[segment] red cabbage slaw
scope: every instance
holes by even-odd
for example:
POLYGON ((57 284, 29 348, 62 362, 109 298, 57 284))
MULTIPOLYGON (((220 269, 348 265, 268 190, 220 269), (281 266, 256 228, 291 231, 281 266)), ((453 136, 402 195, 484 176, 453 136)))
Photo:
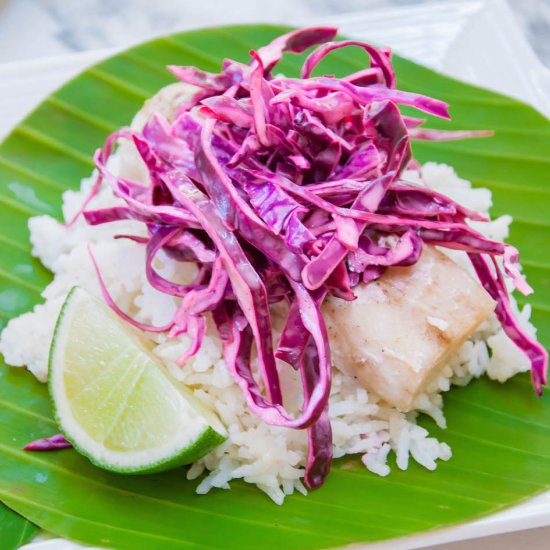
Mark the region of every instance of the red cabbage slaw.
POLYGON ((63 449, 72 447, 72 444, 68 441, 65 438, 62 434, 57 434, 52 436, 36 440, 26 445, 24 448, 25 451, 40 452, 50 451, 63 449))
POLYGON ((547 351, 523 331, 512 314, 500 266, 512 278, 517 289, 527 295, 531 290, 517 269, 518 251, 507 244, 491 241, 467 225, 466 220, 488 220, 484 215, 468 210, 444 195, 401 180, 402 171, 413 164, 410 139, 456 139, 483 136, 487 132, 447 132, 422 129, 423 120, 401 115, 398 105, 407 105, 441 118, 449 118, 446 103, 423 95, 396 90, 390 51, 354 41, 333 42, 336 28, 316 27, 292 31, 254 52, 248 65, 226 59, 219 74, 208 73, 193 67, 168 67, 177 78, 199 89, 180 109, 172 124, 155 114, 140 133, 126 128, 111 135, 95 156, 98 177, 83 210, 104 181, 126 205, 82 212, 91 225, 133 218, 146 224, 148 238, 120 235, 146 245, 146 275, 154 289, 182 299, 173 320, 163 327, 147 326, 127 316, 113 301, 94 262, 106 301, 124 319, 145 331, 168 331, 173 337, 186 332, 193 341, 180 364, 199 351, 206 329, 205 314, 211 313, 222 340, 225 360, 251 411, 269 424, 307 430, 310 443, 304 482, 311 489, 321 486, 331 467, 332 449, 328 404, 331 381, 330 345, 320 305, 328 294, 353 301, 353 287, 379 278, 388 266, 407 266, 417 262, 426 243, 467 251, 482 285, 497 303, 496 312, 505 332, 531 360, 533 384, 538 394, 546 383, 547 351), (146 186, 112 174, 105 165, 119 139, 131 140, 148 168, 151 184, 146 186), (320 61, 333 50, 351 46, 363 48, 371 59, 368 68, 342 78, 310 75, 320 61), (300 372, 303 388, 303 406, 296 416, 284 409, 276 362, 278 358, 300 372), (193 262, 199 267, 195 279, 186 286, 166 280, 153 267, 153 259, 161 250, 176 262, 193 262), (284 52, 299 53, 318 45, 303 63, 300 79, 273 75, 284 52), (278 343, 273 342, 270 304, 286 302, 290 311, 278 343), (261 383, 257 382, 250 362, 255 347, 261 383), (381 245, 391 236, 395 245, 381 245))

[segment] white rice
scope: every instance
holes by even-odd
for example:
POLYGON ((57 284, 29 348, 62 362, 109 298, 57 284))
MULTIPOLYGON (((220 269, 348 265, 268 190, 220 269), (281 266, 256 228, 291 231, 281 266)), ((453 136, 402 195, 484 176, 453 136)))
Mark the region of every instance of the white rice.
MULTIPOLYGON (((79 285, 95 295, 101 294, 86 246, 91 243, 107 285, 114 298, 121 307, 142 322, 160 325, 168 320, 177 307, 178 299, 157 292, 147 283, 144 272, 144 247, 128 240, 113 240, 113 235, 122 233, 143 234, 142 224, 128 221, 91 228, 81 219, 69 229, 47 215, 29 220, 33 252, 56 276, 41 295, 46 300, 32 311, 10 321, 0 338, 0 351, 11 366, 25 366, 42 382, 46 381, 48 349, 55 321, 64 298, 73 285, 79 285)), ((438 460, 447 460, 452 456, 449 446, 429 436, 428 431, 415 423, 419 412, 426 412, 441 426, 445 426, 441 393, 447 391, 451 384, 465 384, 485 373, 493 379, 504 381, 518 372, 529 370, 529 362, 503 332, 493 316, 464 344, 443 372, 415 402, 416 411, 404 414, 382 402, 334 366, 334 379, 330 400, 330 415, 333 431, 335 458, 358 453, 364 465, 373 474, 384 476, 389 475, 388 456, 395 453, 398 468, 406 470, 411 459, 430 470, 435 470, 438 460)), ((211 326, 201 351, 181 369, 175 362, 189 344, 186 335, 173 341, 162 334, 147 336, 155 341, 154 352, 174 376, 195 388, 196 395, 215 410, 228 429, 229 437, 225 443, 191 466, 186 475, 190 479, 198 478, 205 470, 208 474, 197 484, 196 493, 206 493, 213 488, 229 489, 231 480, 239 478, 256 485, 278 504, 295 491, 306 493, 302 481, 307 454, 307 440, 305 432, 269 426, 247 411, 242 395, 225 367, 219 339, 211 326)), ((451 167, 427 162, 419 173, 410 171, 405 176, 414 182, 420 178, 430 187, 446 194, 472 209, 487 213, 491 205, 491 195, 488 189, 472 189, 469 182, 459 178, 451 167)), ((92 180, 85 179, 80 192, 66 191, 63 197, 63 212, 66 220, 71 219, 86 197, 92 180)), ((193 275, 194 267, 163 260, 161 255, 155 266, 166 278, 184 281, 193 275)), ((476 228, 492 239, 505 240, 511 218, 504 216, 489 223, 474 223, 476 228)), ((117 202, 109 189, 105 187, 92 203, 94 207, 113 205, 117 202)), ((291 394, 296 373, 288 367, 281 367, 283 389, 291 394)), ((531 335, 536 331, 529 322, 530 311, 527 306, 520 314, 521 323, 531 335)), ((464 253, 452 251, 448 254, 467 269, 472 269, 464 253)), ((299 397, 297 390, 288 399, 288 405, 298 405, 299 397)), ((431 323, 443 330, 440 319, 432 318, 431 323)), ((116 170, 117 159, 113 156, 111 169, 116 170)))

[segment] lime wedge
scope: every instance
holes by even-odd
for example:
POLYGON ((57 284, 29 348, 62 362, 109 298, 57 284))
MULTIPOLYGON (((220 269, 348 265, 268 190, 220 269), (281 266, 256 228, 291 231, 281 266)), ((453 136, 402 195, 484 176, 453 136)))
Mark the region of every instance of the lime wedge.
POLYGON ((123 473, 150 473, 169 469, 194 462, 225 440, 226 430, 214 413, 194 397, 192 391, 170 376, 149 351, 137 332, 121 320, 105 305, 80 288, 74 287, 66 298, 58 319, 50 351, 49 368, 49 385, 58 424, 68 440, 93 463, 102 468, 123 473))

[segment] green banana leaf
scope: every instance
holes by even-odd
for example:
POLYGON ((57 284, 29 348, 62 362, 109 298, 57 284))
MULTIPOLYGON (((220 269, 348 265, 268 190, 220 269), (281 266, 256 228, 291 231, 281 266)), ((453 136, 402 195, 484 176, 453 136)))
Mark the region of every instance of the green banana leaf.
POLYGON ((38 527, 0 502, 0 541, 2 541, 2 550, 15 550, 32 539, 38 531, 38 527))
MULTIPOLYGON (((383 479, 367 472, 356 458, 337 460, 325 486, 307 496, 295 495, 279 508, 256 489, 236 481, 231 491, 218 490, 206 496, 194 495, 195 482, 186 482, 183 470, 141 477, 116 475, 97 469, 72 450, 50 453, 26 453, 21 450, 27 441, 57 432, 45 387, 23 370, 0 367, 0 500, 47 531, 90 544, 123 549, 251 549, 256 548, 317 549, 402 536, 469 520, 512 505, 550 487, 550 397, 536 398, 526 374, 504 385, 482 379, 464 388, 456 388, 444 397, 449 429, 440 431, 429 419, 422 422, 436 436, 451 445, 454 457, 432 473, 414 464, 405 473, 394 467, 391 475, 383 479)), ((52 95, 13 131, 0 148, 0 322, 31 308, 51 276, 29 254, 27 217, 42 213, 59 215, 61 191, 76 187, 92 167, 91 156, 109 131, 128 123, 145 98, 173 80, 163 66, 170 64, 196 65, 206 70, 218 70, 224 57, 246 60, 249 50, 264 44, 287 29, 262 25, 208 29, 161 38, 119 54, 90 69, 52 95)), ((532 108, 512 99, 453 80, 397 56, 395 62, 399 86, 450 101, 453 122, 431 121, 431 127, 495 129, 495 138, 446 143, 416 143, 413 150, 420 161, 434 160, 454 165, 461 176, 493 190, 495 215, 509 213, 515 216, 511 239, 520 249, 526 272, 537 293, 529 299, 542 342, 550 345, 550 122, 532 108)), ((323 64, 322 71, 339 75, 363 68, 366 60, 359 50, 335 54, 323 64)), ((296 74, 301 57, 288 55, 280 67, 288 75, 296 74)))

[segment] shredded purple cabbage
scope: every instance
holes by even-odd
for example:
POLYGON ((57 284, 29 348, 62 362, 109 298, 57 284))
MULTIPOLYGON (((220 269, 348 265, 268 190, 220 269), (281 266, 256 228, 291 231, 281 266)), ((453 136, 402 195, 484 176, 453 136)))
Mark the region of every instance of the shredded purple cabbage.
POLYGON ((328 294, 353 301, 355 286, 379 278, 388 266, 408 266, 418 261, 425 243, 467 251, 483 286, 497 303, 497 314, 507 334, 531 360, 533 384, 538 394, 546 382, 547 352, 525 334, 512 314, 497 257, 520 291, 526 294, 532 291, 516 269, 517 251, 509 245, 490 241, 468 226, 465 220, 486 220, 485 216, 469 210, 437 192, 402 181, 400 175, 406 167, 419 165, 411 158, 411 138, 438 140, 486 136, 488 132, 448 132, 422 129, 423 119, 402 116, 397 105, 404 104, 438 117, 449 118, 445 102, 397 89, 389 51, 355 41, 331 42, 337 29, 320 27, 293 31, 252 53, 248 64, 225 60, 220 74, 210 74, 193 67, 168 67, 177 78, 200 89, 179 111, 176 120, 170 124, 159 116, 152 117, 141 132, 124 129, 111 135, 94 157, 99 174, 92 197, 104 180, 127 206, 83 211, 88 224, 101 224, 132 218, 147 225, 149 238, 120 235, 146 245, 146 275, 156 290, 181 298, 180 308, 167 326, 153 327, 137 322, 119 309, 111 298, 96 266, 106 301, 121 317, 143 330, 190 334, 192 343, 181 363, 199 350, 206 330, 205 314, 212 314, 221 338, 227 367, 242 391, 250 410, 269 424, 308 430, 310 448, 305 475, 306 485, 312 489, 321 485, 330 469, 332 455, 331 432, 327 411, 331 380, 330 346, 320 305, 328 294), (150 172, 150 187, 112 175, 105 165, 118 139, 132 140, 150 172), (344 78, 310 75, 318 63, 333 50, 351 46, 362 47, 370 58, 370 67, 344 78), (284 407, 275 358, 285 361, 301 373, 304 396, 301 413, 293 417, 284 407), (193 282, 185 286, 167 280, 154 270, 153 259, 162 250, 175 261, 196 263, 199 272, 193 282), (284 52, 300 52, 318 44, 303 65, 300 79, 272 75, 284 52), (279 302, 288 303, 289 315, 278 343, 273 341, 270 305, 279 302), (254 377, 250 358, 255 347, 261 384, 254 377), (394 246, 382 246, 379 242, 390 242, 393 236, 394 246))
POLYGON ((41 452, 58 450, 72 447, 72 444, 68 441, 65 438, 62 434, 57 434, 47 438, 42 438, 27 444, 24 448, 25 451, 37 452, 41 452))

